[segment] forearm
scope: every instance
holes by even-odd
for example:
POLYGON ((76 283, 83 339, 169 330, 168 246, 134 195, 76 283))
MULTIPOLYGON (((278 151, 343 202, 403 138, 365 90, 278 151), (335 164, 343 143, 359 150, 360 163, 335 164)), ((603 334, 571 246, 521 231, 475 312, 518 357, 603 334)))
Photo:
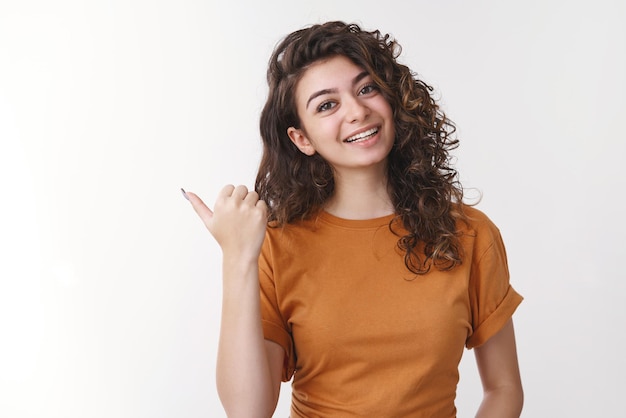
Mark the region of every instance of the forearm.
POLYGON ((256 262, 243 262, 225 257, 223 268, 224 281, 223 290, 222 316, 217 365, 217 386, 221 401, 229 417, 268 417, 272 415, 277 399, 277 389, 270 372, 261 323, 258 275, 258 267, 256 262))
POLYGON ((523 391, 521 386, 507 386, 485 392, 482 402, 476 415, 476 418, 519 418, 522 410, 523 402, 523 391))

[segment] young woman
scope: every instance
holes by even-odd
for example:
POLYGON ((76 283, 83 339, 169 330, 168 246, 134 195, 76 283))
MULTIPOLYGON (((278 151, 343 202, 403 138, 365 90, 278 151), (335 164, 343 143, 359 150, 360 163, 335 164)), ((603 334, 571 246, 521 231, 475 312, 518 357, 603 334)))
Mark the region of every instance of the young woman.
POLYGON ((477 417, 519 417, 523 399, 511 316, 523 298, 510 286, 504 246, 497 228, 481 211, 462 203, 462 188, 449 161, 449 151, 457 146, 453 126, 429 94, 432 89, 396 60, 401 47, 388 36, 336 21, 299 30, 287 36, 277 47, 270 60, 268 73, 269 95, 260 119, 264 151, 253 192, 242 186, 225 186, 211 211, 193 192, 186 196, 223 250, 223 308, 217 372, 218 393, 229 417, 271 417, 276 405, 281 381, 293 380, 291 417, 454 417, 458 367, 464 347, 473 348, 485 393, 477 417))

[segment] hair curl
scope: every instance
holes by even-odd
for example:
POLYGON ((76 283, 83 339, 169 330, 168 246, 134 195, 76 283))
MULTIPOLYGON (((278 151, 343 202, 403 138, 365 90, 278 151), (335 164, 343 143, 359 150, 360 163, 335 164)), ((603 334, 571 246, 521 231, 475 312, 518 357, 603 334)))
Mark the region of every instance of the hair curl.
POLYGON ((462 209, 463 190, 459 182, 456 170, 452 167, 449 151, 458 147, 458 140, 452 136, 456 127, 443 113, 431 95, 433 88, 422 81, 408 67, 397 62, 402 47, 390 36, 377 30, 370 32, 362 30, 358 25, 339 22, 329 22, 296 31, 285 37, 276 47, 270 59, 267 75, 269 90, 268 97, 260 117, 260 129, 264 147, 255 187, 260 196, 269 205, 269 221, 278 226, 309 218, 319 212, 334 190, 333 168, 318 154, 306 156, 288 139, 287 128, 300 126, 295 99, 296 85, 309 66, 317 61, 340 55, 345 56, 369 73, 392 108, 395 124, 395 143, 388 157, 388 188, 397 218, 408 232, 403 235, 394 230, 399 237, 398 246, 405 253, 404 260, 407 268, 417 274, 425 274, 433 265, 442 270, 452 269, 462 261, 457 221, 466 219, 462 209))

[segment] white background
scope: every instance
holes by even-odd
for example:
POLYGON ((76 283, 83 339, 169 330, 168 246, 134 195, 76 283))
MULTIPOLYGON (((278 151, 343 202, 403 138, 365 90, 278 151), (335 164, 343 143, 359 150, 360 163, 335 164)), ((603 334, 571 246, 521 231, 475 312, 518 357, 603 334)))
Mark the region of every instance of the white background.
MULTIPOLYGON (((265 67, 274 44, 284 35, 311 23, 340 19, 393 34, 405 49, 400 59, 434 87, 445 111, 459 126, 458 167, 465 185, 483 192, 480 206, 500 227, 508 249, 513 286, 526 298, 514 317, 526 398, 524 417, 614 417, 623 415, 626 363, 623 351, 625 277, 624 171, 626 103, 626 7, 622 1, 341 1, 161 1, 1 0, 0 9, 0 416, 8 418, 139 417, 223 417, 214 382, 221 291, 219 250, 179 191, 180 186, 195 191, 211 203, 226 182, 252 185, 260 155, 258 116, 266 94, 265 67)), ((458 400, 459 417, 472 417, 481 395, 471 351, 462 360, 458 400)), ((288 416, 289 386, 285 385, 276 417, 288 416)))

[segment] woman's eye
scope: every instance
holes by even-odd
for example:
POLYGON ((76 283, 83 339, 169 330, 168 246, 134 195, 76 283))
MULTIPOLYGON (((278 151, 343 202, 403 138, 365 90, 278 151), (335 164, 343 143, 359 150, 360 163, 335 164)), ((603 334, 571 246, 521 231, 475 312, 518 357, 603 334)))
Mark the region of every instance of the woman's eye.
POLYGON ((374 84, 369 84, 365 86, 360 90, 359 94, 362 95, 368 94, 378 90, 378 87, 374 84))
POLYGON ((323 103, 318 106, 317 111, 320 112, 326 111, 332 109, 336 104, 333 102, 329 101, 323 103))

